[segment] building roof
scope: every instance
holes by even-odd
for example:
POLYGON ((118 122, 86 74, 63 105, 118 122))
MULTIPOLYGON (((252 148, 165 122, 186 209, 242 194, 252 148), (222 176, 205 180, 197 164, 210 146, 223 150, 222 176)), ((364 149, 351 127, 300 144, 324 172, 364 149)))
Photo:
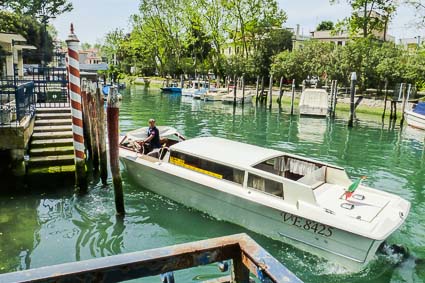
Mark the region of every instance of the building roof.
POLYGON ((108 70, 108 64, 106 63, 101 63, 97 64, 80 64, 80 70, 85 71, 96 71, 94 72, 108 70))
POLYGON ((171 147, 171 148, 180 152, 204 158, 209 160, 242 168, 250 167, 265 160, 267 160, 284 154, 283 152, 261 147, 220 138, 216 137, 201 137, 199 138, 190 139, 176 144, 171 147))
POLYGON ((19 34, 9 33, 0 33, 0 42, 11 44, 12 44, 12 41, 15 41, 26 42, 26 40, 23 36, 19 34))

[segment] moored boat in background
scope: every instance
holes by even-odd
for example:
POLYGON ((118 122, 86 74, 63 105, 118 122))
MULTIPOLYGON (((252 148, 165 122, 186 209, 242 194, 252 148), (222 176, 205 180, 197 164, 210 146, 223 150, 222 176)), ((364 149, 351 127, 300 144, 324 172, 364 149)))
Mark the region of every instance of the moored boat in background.
POLYGON ((413 127, 425 130, 425 102, 420 102, 416 104, 412 110, 405 110, 405 113, 404 113, 407 124, 413 127))

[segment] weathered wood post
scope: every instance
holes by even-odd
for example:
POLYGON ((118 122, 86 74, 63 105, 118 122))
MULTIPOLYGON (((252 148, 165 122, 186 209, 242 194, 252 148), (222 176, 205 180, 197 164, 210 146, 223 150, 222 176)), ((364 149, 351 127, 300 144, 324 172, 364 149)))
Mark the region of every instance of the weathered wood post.
POLYGON ((184 86, 184 76, 182 73, 180 76, 180 86, 183 90, 184 86))
POLYGON ((283 94, 283 76, 281 76, 279 86, 279 99, 278 97, 279 108, 281 105, 281 101, 283 94))
POLYGON ((336 79, 335 81, 334 94, 333 103, 333 107, 332 105, 333 110, 332 117, 335 118, 336 108, 337 102, 338 86, 338 82, 336 79))
POLYGON ((105 125, 105 116, 104 101, 104 97, 102 93, 101 89, 98 85, 96 88, 96 95, 97 99, 96 100, 97 104, 96 106, 97 110, 98 138, 98 143, 100 162, 100 175, 103 185, 107 184, 108 171, 107 168, 107 155, 105 125))
POLYGON ((269 107, 270 111, 272 107, 272 98, 273 88, 272 90, 273 86, 273 75, 271 72, 270 76, 269 87, 269 107))
MULTIPOLYGON (((407 99, 406 90, 406 85, 403 89, 402 102, 401 115, 400 126, 402 126, 404 122, 404 115, 406 104, 407 99)), ((409 83, 409 88, 408 92, 410 92, 410 89, 411 85, 409 83)))
POLYGON ((86 173, 84 137, 83 127, 82 104, 80 84, 79 57, 79 41, 74 32, 73 24, 71 24, 70 33, 66 41, 68 48, 69 70, 69 89, 71 105, 72 118, 73 140, 75 160, 75 169, 76 185, 78 188, 80 193, 87 193, 87 178, 86 173))
POLYGON ((88 92, 89 108, 89 115, 91 122, 91 132, 90 130, 91 136, 90 136, 92 151, 92 160, 93 170, 97 172, 99 169, 99 151, 98 130, 97 107, 96 108, 97 103, 96 98, 96 84, 92 82, 91 81, 88 85, 88 89, 87 94, 88 92))
POLYGON ((333 100, 334 84, 334 80, 331 80, 330 93, 330 104, 329 109, 328 111, 330 116, 332 115, 333 109, 333 100))
POLYGON ((218 73, 216 80, 216 88, 220 88, 221 84, 221 80, 220 82, 221 79, 219 74, 218 73))
POLYGON ((265 89, 264 80, 264 76, 262 76, 261 80, 261 84, 260 99, 260 103, 263 103, 264 97, 263 98, 264 94, 264 87, 265 89))
POLYGON ((294 106, 295 90, 295 79, 293 79, 292 82, 291 98, 291 107, 290 114, 293 115, 294 111, 294 106))
POLYGON ((236 106, 236 102, 237 86, 236 79, 236 75, 234 75, 234 81, 233 96, 233 103, 234 107, 236 106))
POLYGON ((229 93, 230 89, 230 87, 229 76, 226 76, 226 81, 227 95, 229 93))
POLYGON ((354 103, 355 95, 355 89, 357 77, 356 72, 352 72, 351 75, 350 94, 350 116, 348 124, 349 127, 353 127, 353 122, 355 113, 355 101, 354 103))
POLYGON ((124 200, 123 191, 119 165, 119 102, 117 92, 115 87, 111 85, 109 92, 107 102, 107 117, 108 139, 109 143, 110 165, 113 181, 115 200, 116 211, 117 215, 125 215, 124 200))
POLYGON ((86 79, 82 79, 81 82, 81 95, 82 103, 83 125, 83 131, 85 139, 85 145, 89 156, 92 157, 92 150, 90 136, 91 136, 90 131, 91 129, 89 111, 89 105, 87 93, 87 87, 88 83, 86 79))
POLYGON ((242 106, 244 105, 245 95, 245 89, 244 76, 241 77, 242 93, 242 106))
POLYGON ((388 79, 385 79, 384 94, 384 107, 382 117, 383 120, 385 117, 387 103, 388 87, 388 79))
POLYGON ((256 85, 256 104, 258 102, 258 98, 259 88, 259 76, 257 76, 256 85))

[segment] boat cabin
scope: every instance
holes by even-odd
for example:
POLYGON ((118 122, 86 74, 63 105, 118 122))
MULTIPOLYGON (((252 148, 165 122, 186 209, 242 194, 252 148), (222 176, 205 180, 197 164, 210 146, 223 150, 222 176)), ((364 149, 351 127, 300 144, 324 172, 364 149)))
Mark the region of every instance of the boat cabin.
POLYGON ((196 80, 191 83, 191 88, 196 89, 205 89, 209 87, 209 83, 205 81, 200 81, 196 80))

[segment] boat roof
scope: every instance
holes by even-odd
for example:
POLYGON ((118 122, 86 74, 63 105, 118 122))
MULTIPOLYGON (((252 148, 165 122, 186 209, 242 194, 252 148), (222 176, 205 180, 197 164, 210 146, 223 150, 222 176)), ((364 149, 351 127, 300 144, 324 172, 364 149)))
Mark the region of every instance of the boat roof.
POLYGON ((171 149, 194 156, 198 156, 212 161, 216 161, 220 163, 228 164, 239 167, 250 167, 254 165, 277 156, 281 156, 285 153, 279 151, 252 145, 238 142, 216 137, 198 137, 200 138, 195 138, 184 141, 171 146, 171 149))

